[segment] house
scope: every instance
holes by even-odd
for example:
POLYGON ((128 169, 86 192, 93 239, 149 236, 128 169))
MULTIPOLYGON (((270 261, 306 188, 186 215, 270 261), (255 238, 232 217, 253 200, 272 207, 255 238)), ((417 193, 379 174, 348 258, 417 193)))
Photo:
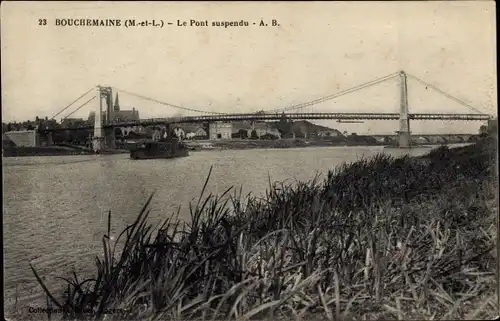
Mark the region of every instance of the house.
POLYGON ((3 148, 8 147, 14 147, 16 146, 15 142, 11 139, 4 133, 2 136, 2 146, 3 148))
POLYGON ((265 122, 254 122, 253 124, 250 122, 243 121, 241 122, 233 122, 232 131, 232 138, 251 138, 254 130, 258 138, 265 136, 271 137, 275 137, 279 139, 281 138, 281 134, 272 124, 265 122))
POLYGON ((248 133, 248 130, 252 128, 252 126, 250 122, 244 121, 234 121, 236 122, 232 122, 232 138, 240 138, 244 139, 250 137, 248 133))
POLYGON ((231 139, 232 135, 232 123, 230 122, 226 122, 216 121, 218 122, 213 122, 209 124, 209 139, 213 140, 222 139, 231 139))
POLYGON ((121 127, 116 127, 121 131, 121 135, 125 137, 129 136, 133 133, 138 134, 142 134, 146 133, 146 130, 141 126, 119 126, 121 127))
POLYGON ((6 141, 10 140, 14 145, 16 146, 29 147, 33 147, 40 146, 40 137, 39 133, 35 130, 26 130, 22 131, 9 131, 4 133, 2 141, 6 141))
POLYGON ((205 129, 201 126, 197 124, 175 124, 172 129, 176 137, 188 139, 199 139, 207 137, 208 135, 205 129))
POLYGON ((259 140, 262 136, 269 135, 277 137, 279 140, 281 137, 281 133, 275 128, 270 124, 264 122, 260 122, 258 123, 254 123, 252 127, 248 130, 248 137, 252 138, 252 132, 255 130, 256 133, 259 140))

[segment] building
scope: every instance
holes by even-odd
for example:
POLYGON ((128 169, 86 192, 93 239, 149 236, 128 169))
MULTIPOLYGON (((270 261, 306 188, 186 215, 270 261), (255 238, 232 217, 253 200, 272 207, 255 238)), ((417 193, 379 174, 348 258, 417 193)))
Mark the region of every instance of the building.
POLYGON ((270 124, 263 122, 259 123, 254 123, 252 127, 248 129, 248 137, 252 138, 252 133, 255 129, 256 134, 259 139, 263 136, 269 135, 274 136, 279 139, 281 139, 281 134, 277 129, 272 127, 270 124))
POLYGON ((2 147, 14 147, 17 145, 4 133, 2 136, 2 147))
POLYGON ((276 129, 273 125, 266 122, 253 122, 255 123, 244 121, 239 122, 233 122, 232 127, 232 138, 251 138, 254 130, 256 134, 259 139, 264 136, 275 137, 281 140, 281 134, 278 129, 276 129))
POLYGON ((144 127, 140 126, 121 126, 116 128, 121 131, 121 136, 127 137, 131 135, 133 133, 138 134, 142 134, 140 135, 146 134, 146 131, 144 127))
POLYGON ((19 147, 35 147, 40 145, 40 137, 39 133, 35 130, 27 130, 23 131, 8 131, 3 134, 7 137, 3 137, 3 141, 6 140, 10 140, 12 146, 12 144, 19 147))
POLYGON ((140 120, 139 116, 139 112, 133 108, 131 109, 133 110, 120 110, 119 99, 118 94, 117 92, 115 99, 114 106, 112 114, 112 120, 115 122, 134 121, 136 121, 140 120))
POLYGON ((252 125, 250 122, 244 121, 234 121, 236 122, 232 122, 232 138, 246 138, 250 137, 251 132, 249 134, 249 130, 251 131, 252 125))
POLYGON ((232 123, 230 123, 218 121, 219 122, 214 122, 209 124, 209 139, 213 140, 222 139, 231 139, 232 129, 232 123))
POLYGON ((172 130, 176 136, 177 137, 184 139, 200 139, 204 138, 208 136, 207 131, 201 126, 197 124, 175 124, 172 130))
MULTIPOLYGON (((115 122, 137 121, 140 120, 139 113, 134 107, 132 110, 121 110, 119 103, 119 98, 117 92, 115 99, 114 105, 111 117, 111 119, 115 122)), ((93 125, 95 121, 95 112, 91 111, 89 114, 88 121, 93 125)), ((105 111, 103 111, 101 119, 105 122, 107 121, 107 116, 105 111)))

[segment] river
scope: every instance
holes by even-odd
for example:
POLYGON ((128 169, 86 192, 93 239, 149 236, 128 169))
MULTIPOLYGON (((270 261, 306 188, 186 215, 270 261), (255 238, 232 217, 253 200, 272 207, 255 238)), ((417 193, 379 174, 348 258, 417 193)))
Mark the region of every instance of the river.
MULTIPOLYGON (((156 194, 151 205, 150 223, 156 223, 181 208, 181 219, 189 219, 188 206, 190 201, 197 199, 212 165, 214 169, 206 191, 220 194, 229 187, 243 187, 243 194, 263 195, 269 183, 269 177, 273 181, 311 180, 316 174, 323 174, 335 166, 345 161, 349 162, 381 152, 400 155, 407 151, 380 147, 324 147, 312 148, 233 150, 192 152, 189 157, 167 160, 147 160, 135 161, 128 159, 128 155, 29 157, 17 158, 3 158, 4 200, 4 270, 6 309, 12 308, 16 296, 20 298, 19 306, 44 306, 42 292, 29 267, 30 261, 45 279, 52 290, 62 283, 54 280, 54 276, 67 276, 73 267, 80 273, 87 274, 93 270, 94 257, 102 253, 101 239, 107 228, 107 211, 112 210, 112 235, 116 235, 128 224, 132 223, 150 194, 156 189, 156 194)), ((411 149, 411 154, 415 156, 427 153, 429 148, 411 149)))

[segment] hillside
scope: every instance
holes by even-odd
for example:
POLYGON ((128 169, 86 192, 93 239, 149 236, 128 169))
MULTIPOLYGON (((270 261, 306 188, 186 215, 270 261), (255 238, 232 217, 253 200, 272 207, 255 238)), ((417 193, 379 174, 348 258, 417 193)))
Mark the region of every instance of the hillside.
POLYGON ((289 125, 287 124, 284 126, 282 121, 273 122, 269 122, 273 127, 279 130, 284 130, 287 125, 289 126, 289 132, 292 133, 299 133, 297 132, 306 133, 309 135, 315 134, 321 132, 329 132, 335 135, 331 136, 343 136, 341 132, 336 129, 314 124, 308 121, 304 120, 294 121, 289 125))

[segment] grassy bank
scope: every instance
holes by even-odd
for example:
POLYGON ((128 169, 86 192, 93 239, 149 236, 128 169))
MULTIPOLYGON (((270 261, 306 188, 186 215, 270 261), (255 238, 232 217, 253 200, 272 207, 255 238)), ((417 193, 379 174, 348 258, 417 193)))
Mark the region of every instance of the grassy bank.
MULTIPOLYGON (((371 137, 357 136, 356 139, 337 138, 325 139, 297 139, 263 140, 242 139, 222 140, 190 141, 186 140, 185 143, 191 150, 208 150, 206 149, 221 150, 229 149, 233 150, 256 149, 275 149, 294 148, 317 147, 350 146, 397 146, 393 144, 384 143, 377 141, 371 137), (210 148, 205 147, 210 145, 210 148)), ((429 146, 430 143, 414 143, 411 144, 415 147, 429 146)), ((457 144, 462 143, 475 143, 472 141, 470 142, 456 142, 457 144)))
POLYGON ((186 141, 187 145, 195 150, 203 150, 203 144, 209 144, 214 150, 225 149, 233 149, 237 150, 250 149, 273 149, 292 148, 315 147, 344 146, 383 146, 382 143, 361 140, 357 142, 355 141, 350 141, 343 139, 322 140, 316 139, 289 139, 271 140, 234 139, 230 140, 218 140, 198 142, 199 141, 186 141))
MULTIPOLYGON (((191 206, 191 224, 182 224, 171 218, 156 228, 147 221, 149 199, 137 219, 114 242, 105 234, 102 239, 104 254, 95 260, 96 272, 94 278, 83 281, 74 275, 68 279, 68 291, 64 294, 46 294, 51 307, 64 309, 67 318, 100 318, 111 309, 124 312, 111 314, 105 318, 162 320, 231 319, 414 319, 490 318, 496 315, 496 214, 497 208, 496 141, 482 140, 475 145, 453 150, 441 148, 420 159, 397 158, 381 155, 336 167, 323 179, 289 185, 271 183, 265 198, 245 197, 231 190, 220 196, 202 194, 198 203, 191 206), (123 250, 115 254, 117 242, 123 250)), ((45 286, 32 266, 41 286, 45 286)))
POLYGON ((5 147, 3 150, 3 157, 20 157, 43 156, 62 156, 73 155, 92 154, 85 150, 78 149, 62 146, 52 146, 44 147, 41 146, 37 147, 5 147))

